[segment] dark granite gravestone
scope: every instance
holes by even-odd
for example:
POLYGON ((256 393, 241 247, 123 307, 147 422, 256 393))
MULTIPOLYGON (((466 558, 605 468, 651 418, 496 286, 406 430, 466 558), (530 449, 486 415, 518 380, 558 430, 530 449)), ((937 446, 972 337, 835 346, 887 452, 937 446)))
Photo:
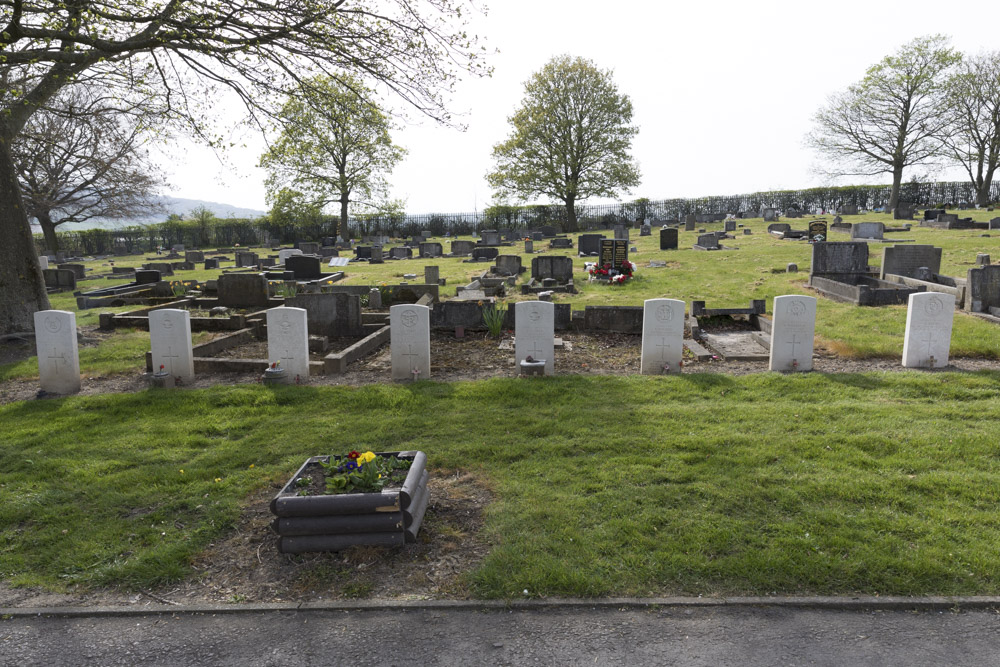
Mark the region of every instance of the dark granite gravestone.
POLYGON ((778 218, 778 214, 776 209, 770 208, 764 208, 761 212, 761 216, 765 222, 775 222, 778 218))
POLYGON ((678 238, 679 236, 678 229, 674 227, 668 227, 660 229, 660 249, 663 250, 678 249, 678 238))
POLYGON ((143 268, 159 271, 162 276, 172 276, 174 272, 171 263, 161 262, 146 263, 143 268))
POLYGON ((736 224, 735 220, 725 220, 724 223, 724 231, 728 232, 732 232, 736 230, 736 224))
POLYGON ((501 244, 501 238, 499 232, 495 230, 483 230, 481 233, 481 245, 488 246, 497 246, 501 244))
POLYGON ((256 253, 245 251, 236 251, 235 255, 236 265, 237 268, 250 267, 257 267, 258 257, 256 253))
POLYGON ((419 249, 419 256, 427 258, 441 257, 443 254, 443 247, 441 243, 435 242, 425 242, 420 244, 419 249))
POLYGON ((828 230, 826 222, 822 221, 811 221, 808 226, 808 238, 811 243, 826 241, 828 236, 828 230))
POLYGON ((159 271, 155 270, 147 270, 139 269, 135 271, 135 280, 136 284, 153 284, 161 281, 161 275, 159 271))
POLYGON ((862 240, 857 242, 831 242, 812 244, 812 260, 810 270, 810 275, 848 275, 867 274, 868 244, 862 240))
POLYGON ((614 227, 614 240, 629 240, 629 234, 628 229, 625 225, 621 224, 616 224, 614 227))
POLYGON ((495 265, 499 272, 504 275, 518 276, 521 271, 522 263, 520 255, 500 255, 496 258, 495 265))
POLYGON ((451 241, 451 254, 454 256, 467 256, 471 254, 476 247, 476 243, 472 241, 459 240, 451 241))
POLYGON ((204 269, 209 270, 214 270, 219 268, 219 260, 216 258, 208 258, 204 260, 204 269))
POLYGON ((840 207, 838 213, 841 215, 858 215, 858 206, 854 204, 845 204, 840 207))
POLYGON ((768 233, 782 233, 787 232, 791 230, 791 225, 787 223, 773 223, 768 225, 767 229, 768 233))
POLYGON ((303 255, 289 256, 285 262, 285 269, 292 272, 296 280, 314 280, 322 277, 321 259, 316 255, 303 255))
POLYGON ((945 209, 925 209, 923 217, 924 221, 932 221, 937 220, 938 216, 941 214, 947 213, 945 209))
POLYGON ((652 227, 649 225, 644 224, 640 226, 640 236, 651 236, 652 227))
POLYGON ((285 305, 289 307, 302 308, 307 311, 307 326, 309 334, 333 337, 353 337, 362 335, 365 331, 362 322, 360 295, 339 292, 339 293, 301 294, 285 299, 285 305))
POLYGON ((550 244, 550 248, 558 249, 561 248, 572 248, 573 246, 572 239, 565 237, 557 237, 551 239, 550 244))
POLYGON ((572 280, 573 266, 573 259, 568 257, 546 255, 533 258, 532 262, 531 277, 536 280, 552 279, 556 280, 558 284, 565 284, 572 280))
POLYGON ((907 277, 916 278, 917 268, 926 267, 933 274, 939 274, 943 249, 930 245, 897 245, 883 248, 882 261, 880 275, 883 280, 888 273, 907 277))
POLYGON ((482 260, 480 259, 493 260, 499 255, 499 250, 494 247, 479 247, 472 250, 472 258, 475 260, 482 260))
POLYGON ((306 255, 318 255, 320 248, 320 244, 315 242, 298 242, 297 247, 306 255))
POLYGON ((268 282, 264 275, 258 274, 222 274, 217 281, 217 288, 219 305, 228 307, 247 308, 264 307, 268 306, 268 282))
POLYGON ((86 268, 84 264, 70 263, 57 264, 57 269, 72 271, 74 274, 77 280, 85 278, 86 274, 86 268))
POLYGON ((599 265, 604 266, 609 265, 614 268, 621 267, 628 259, 628 241, 619 239, 613 239, 611 240, 602 240, 599 261, 599 265))
POLYGON ((908 202, 899 202, 893 212, 893 220, 912 220, 916 209, 916 205, 908 202))
POLYGON ((578 254, 587 256, 600 254, 600 243, 605 237, 599 234, 581 234, 578 238, 578 254))
POLYGON ((718 236, 713 233, 699 235, 695 247, 701 249, 720 249, 718 236))
POLYGON ((65 289, 74 289, 76 286, 76 274, 73 270, 51 268, 42 270, 44 280, 46 288, 65 289))
POLYGON ((531 233, 531 237, 533 241, 543 241, 544 239, 544 234, 541 232, 536 231, 531 233))
POLYGON ((543 226, 539 229, 544 238, 551 238, 555 237, 558 232, 557 228, 553 226, 543 226))
POLYGON ((203 251, 185 251, 185 261, 189 263, 201 262, 205 260, 203 251))
POLYGON ((371 259, 372 253, 372 247, 359 245, 355 247, 355 255, 357 259, 371 259))
POLYGON ((394 247, 389 250, 389 255, 390 259, 405 259, 412 258, 412 248, 404 246, 394 247))

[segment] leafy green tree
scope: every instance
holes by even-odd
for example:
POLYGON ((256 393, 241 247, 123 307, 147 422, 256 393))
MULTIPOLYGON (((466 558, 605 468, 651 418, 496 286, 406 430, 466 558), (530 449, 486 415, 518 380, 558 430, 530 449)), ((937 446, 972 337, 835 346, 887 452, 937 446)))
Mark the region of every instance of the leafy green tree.
POLYGON ((512 126, 511 136, 493 148, 494 168, 486 177, 501 199, 510 196, 526 199, 541 196, 563 202, 566 210, 566 231, 578 231, 575 203, 590 197, 612 197, 640 183, 639 169, 630 154, 632 140, 639 130, 631 125, 633 110, 629 97, 619 93, 610 71, 599 69, 591 60, 563 55, 554 58, 525 83, 525 93, 521 105, 508 120, 512 126))
POLYGON ((990 190, 994 175, 1000 165, 1000 50, 965 59, 946 83, 948 116, 950 123, 945 138, 945 143, 949 157, 963 167, 976 190, 976 203, 983 207, 990 203, 990 190))
POLYGON ((341 81, 349 73, 384 86, 430 117, 447 123, 449 116, 441 95, 461 73, 487 74, 474 40, 463 29, 464 0, 382 0, 376 3, 348 3, 341 0, 113 0, 69 0, 65 2, 0 1, 0 155, 0 328, 0 334, 33 329, 33 313, 49 305, 10 149, 32 115, 47 104, 63 86, 99 84, 107 103, 117 105, 121 113, 155 111, 164 124, 178 120, 209 140, 214 136, 211 106, 223 90, 233 91, 244 103, 253 120, 276 113, 284 95, 295 92, 304 80, 322 74, 341 81))
POLYGON ((949 122, 943 101, 944 82, 950 69, 961 60, 961 55, 950 48, 946 36, 937 35, 913 40, 869 69, 861 81, 848 87, 847 91, 831 96, 826 106, 818 111, 814 119, 814 130, 807 136, 807 144, 832 162, 817 171, 831 176, 892 174, 892 185, 889 208, 897 207, 904 169, 914 165, 927 164, 942 156, 942 137, 949 122))
POLYGON ((298 94, 290 96, 279 114, 280 136, 261 157, 260 164, 268 173, 266 184, 269 201, 280 191, 295 191, 306 206, 321 210, 331 203, 339 203, 338 237, 346 236, 349 211, 377 210, 388 197, 388 184, 385 177, 402 158, 406 151, 391 142, 388 117, 371 100, 371 91, 365 90, 358 81, 349 78, 343 84, 328 77, 318 77, 305 82, 298 94))

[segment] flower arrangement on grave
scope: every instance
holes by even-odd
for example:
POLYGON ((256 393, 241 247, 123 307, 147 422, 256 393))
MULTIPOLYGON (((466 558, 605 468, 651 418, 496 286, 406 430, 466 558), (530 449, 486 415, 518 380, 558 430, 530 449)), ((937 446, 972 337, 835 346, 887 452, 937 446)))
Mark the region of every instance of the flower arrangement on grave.
POLYGON ((608 280, 610 284, 623 284, 633 277, 636 265, 628 261, 624 261, 620 266, 616 267, 609 263, 604 264, 592 263, 587 263, 586 267, 589 275, 593 278, 608 280))
POLYGON ((410 459, 400 459, 395 456, 377 455, 371 451, 361 453, 354 450, 343 456, 332 456, 329 463, 321 463, 326 472, 326 494, 380 492, 388 483, 402 483, 412 463, 410 459))
POLYGON ((184 296, 187 292, 187 286, 183 282, 177 281, 172 281, 170 284, 171 290, 175 297, 180 297, 184 296))

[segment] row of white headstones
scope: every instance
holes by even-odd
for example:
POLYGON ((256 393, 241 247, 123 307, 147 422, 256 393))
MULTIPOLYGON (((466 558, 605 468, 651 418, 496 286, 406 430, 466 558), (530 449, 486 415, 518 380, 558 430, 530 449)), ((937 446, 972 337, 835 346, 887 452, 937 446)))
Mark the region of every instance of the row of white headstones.
MULTIPOLYGON (((927 291, 909 296, 902 362, 903 367, 942 367, 948 364, 955 301, 952 295, 927 291)), ((75 313, 49 309, 34 314, 41 389, 58 394, 76 393, 81 387, 75 313)), ((769 369, 776 371, 807 371, 812 369, 817 299, 809 296, 787 295, 774 298, 769 369)), ((640 373, 645 374, 666 374, 680 372, 682 366, 685 302, 673 299, 651 299, 644 302, 640 373)), ((427 379, 431 373, 430 334, 430 308, 419 305, 398 305, 390 308, 391 379, 427 379)), ((177 309, 162 309, 149 312, 149 322, 153 370, 187 382, 195 376, 189 312, 177 309)), ((290 378, 307 378, 309 374, 307 311, 300 308, 278 307, 267 310, 268 349, 269 363, 278 363, 290 378)), ((528 359, 544 363, 544 375, 554 373, 554 306, 551 302, 527 301, 515 304, 515 357, 518 364, 528 359)))

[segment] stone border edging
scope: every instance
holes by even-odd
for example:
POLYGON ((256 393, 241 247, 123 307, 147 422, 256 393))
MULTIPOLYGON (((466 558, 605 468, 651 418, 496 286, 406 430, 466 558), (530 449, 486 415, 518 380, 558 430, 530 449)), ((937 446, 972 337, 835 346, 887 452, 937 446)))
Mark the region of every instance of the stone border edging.
POLYGON ((1000 609, 1000 597, 986 596, 873 597, 802 596, 798 597, 746 597, 712 598, 671 597, 657 598, 608 598, 594 599, 572 598, 503 601, 485 600, 476 601, 454 600, 367 600, 328 602, 225 604, 181 605, 152 604, 148 606, 114 606, 76 607, 72 606, 0 608, 0 618, 55 617, 119 617, 170 614, 229 614, 255 612, 312 611, 373 611, 466 609, 471 610, 517 610, 599 608, 609 609, 667 607, 716 608, 763 607, 814 609, 850 611, 867 610, 899 611, 904 610, 928 611, 1000 609))

